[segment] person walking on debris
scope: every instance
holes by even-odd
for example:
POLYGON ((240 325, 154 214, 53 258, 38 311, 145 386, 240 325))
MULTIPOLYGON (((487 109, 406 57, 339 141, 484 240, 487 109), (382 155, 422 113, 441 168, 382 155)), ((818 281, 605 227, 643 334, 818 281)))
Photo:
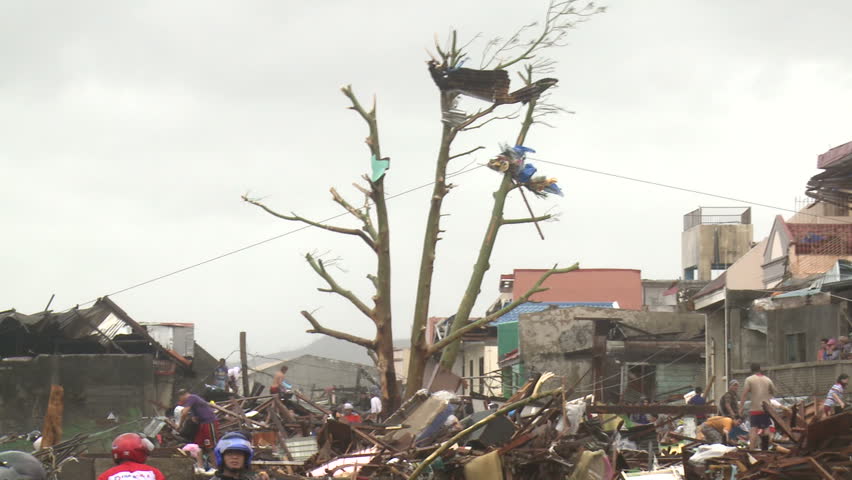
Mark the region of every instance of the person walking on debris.
POLYGON ((837 379, 836 383, 830 388, 823 406, 825 415, 828 416, 839 414, 847 406, 843 398, 850 379, 849 374, 841 374, 837 379))
POLYGON ((373 387, 371 392, 370 405, 370 412, 367 418, 369 420, 376 423, 380 422, 381 415, 382 411, 382 402, 380 396, 380 392, 378 387, 373 387))
POLYGON ((280 397, 289 399, 292 395, 293 387, 285 379, 288 368, 286 365, 282 365, 280 369, 273 378, 272 384, 270 387, 270 394, 277 395, 280 397))
POLYGON ((253 452, 250 440, 243 434, 238 432, 232 432, 223 436, 216 445, 214 452, 218 466, 218 468, 212 480, 269 480, 268 474, 264 472, 255 473, 250 470, 253 452))
POLYGON ((345 403, 342 407, 342 412, 338 415, 338 420, 344 423, 355 424, 362 423, 362 419, 360 415, 354 412, 354 406, 350 403, 345 403))
POLYGON ((202 398, 185 390, 179 390, 178 395, 180 405, 184 407, 181 413, 181 420, 179 425, 179 429, 190 417, 199 425, 193 441, 201 448, 203 454, 198 456, 198 467, 204 470, 204 456, 214 448, 217 443, 219 435, 219 425, 218 420, 211 406, 202 398))
POLYGON ((241 376, 241 370, 239 366, 235 366, 228 369, 228 382, 229 390, 236 394, 240 394, 240 383, 239 379, 241 376))
MULTIPOLYGON (((634 424, 639 425, 645 425, 650 424, 655 422, 655 418, 643 412, 630 415, 630 419, 634 424)), ((650 401, 646 398, 642 397, 640 404, 641 406, 646 407, 650 405, 650 401)))
POLYGON ((18 451, 5 451, 0 453, 0 479, 5 480, 46 480, 47 476, 41 461, 30 454, 18 451))
MULTIPOLYGON (((701 406, 706 405, 706 400, 703 395, 703 387, 696 387, 694 390, 695 394, 691 397, 687 403, 690 405, 697 405, 701 406)), ((706 414, 695 414, 696 424, 700 425, 707 419, 706 414)))
POLYGON ((741 417, 730 418, 725 416, 713 416, 706 420, 700 428, 700 432, 704 440, 713 444, 728 444, 730 439, 729 435, 734 428, 740 425, 742 421, 741 417))
POLYGON ((155 446, 143 435, 135 433, 126 433, 118 436, 114 439, 111 448, 113 459, 116 465, 102 473, 96 480, 122 480, 126 479, 153 480, 165 480, 165 476, 156 468, 146 464, 147 459, 155 446))
POLYGON ((739 401, 738 392, 740 384, 738 380, 734 379, 729 382, 728 391, 723 395, 719 401, 719 413, 723 416, 731 418, 738 417, 739 407, 739 401))
POLYGON ((746 379, 741 398, 741 412, 745 413, 745 404, 747 396, 751 400, 749 415, 750 426, 749 437, 749 445, 751 449, 758 449, 758 439, 760 435, 760 448, 767 451, 769 444, 768 430, 771 425, 771 418, 763 409, 763 402, 770 402, 776 392, 775 384, 762 373, 760 365, 755 363, 751 365, 752 375, 746 379))
POLYGON ((220 358, 218 364, 213 373, 214 385, 218 388, 223 390, 227 390, 228 368, 226 364, 226 360, 224 358, 220 358))

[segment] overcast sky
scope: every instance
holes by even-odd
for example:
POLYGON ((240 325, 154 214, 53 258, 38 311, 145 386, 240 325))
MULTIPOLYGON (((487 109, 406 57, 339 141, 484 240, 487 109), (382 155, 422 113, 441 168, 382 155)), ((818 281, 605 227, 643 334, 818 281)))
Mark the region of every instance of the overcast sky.
MULTIPOLYGON (((0 6, 0 177, 0 214, 4 227, 0 265, 0 308, 40 311, 54 292, 53 309, 62 309, 295 228, 239 201, 244 192, 263 197, 270 206, 319 219, 340 213, 326 191, 333 185, 356 201, 351 183, 369 169, 364 125, 347 107, 338 87, 350 83, 365 102, 377 94, 383 152, 393 160, 385 185, 391 194, 431 181, 441 125, 437 90, 425 69, 426 49, 455 26, 463 38, 505 36, 521 23, 541 19, 546 3, 496 0, 405 2, 383 0, 371 2, 107 2, 3 2, 0 6)), ((537 157, 793 209, 822 151, 851 140, 849 113, 852 103, 851 2, 841 0, 816 2, 672 0, 610 1, 609 10, 572 32, 568 46, 548 53, 559 61, 552 100, 577 114, 550 119, 555 128, 536 127, 527 138, 537 157)), ((319 251, 343 258, 339 281, 368 297, 367 274, 373 262, 359 241, 309 229, 112 298, 139 321, 195 322, 197 340, 218 356, 236 350, 239 330, 247 331, 251 353, 270 353, 310 342, 300 310, 320 308, 316 316, 330 327, 368 333, 370 324, 344 302, 313 290, 322 284, 303 261, 304 252, 319 251)), ((681 216, 696 207, 738 204, 540 163, 539 171, 558 178, 566 197, 532 201, 535 210, 561 212, 560 222, 544 224, 545 242, 529 224, 502 231, 476 313, 495 298, 499 273, 578 262, 584 267, 641 268, 644 279, 680 277, 681 216)), ((485 168, 455 178, 457 186, 445 201, 445 240, 440 243, 431 313, 442 317, 455 311, 471 268, 500 176, 485 168)), ((429 189, 391 200, 395 336, 408 337, 429 189)), ((515 138, 516 123, 479 130, 457 141, 457 151, 481 144, 489 148, 474 158, 459 160, 450 169, 487 160, 501 142, 515 138)), ((777 209, 755 208, 756 240, 767 233, 777 209)), ((520 197, 509 199, 509 215, 522 214, 520 197)), ((471 46, 471 64, 478 65, 482 42, 471 46)), ((461 106, 472 110, 482 105, 466 100, 461 106)))

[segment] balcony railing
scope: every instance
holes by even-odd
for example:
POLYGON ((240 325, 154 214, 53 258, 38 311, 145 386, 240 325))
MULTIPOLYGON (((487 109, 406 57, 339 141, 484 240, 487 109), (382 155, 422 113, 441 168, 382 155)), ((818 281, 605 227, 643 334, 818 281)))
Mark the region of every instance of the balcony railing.
POLYGON ((746 225, 751 223, 751 207, 701 207, 684 215, 684 231, 688 230, 696 226, 701 225, 743 224, 746 225))
MULTIPOLYGON (((852 360, 845 360, 841 361, 806 362, 763 367, 763 371, 773 382, 778 390, 777 397, 789 397, 810 396, 825 397, 829 389, 835 382, 838 376, 843 373, 852 375, 852 360)), ((734 370, 731 375, 742 383, 746 377, 750 375, 749 370, 734 370)))

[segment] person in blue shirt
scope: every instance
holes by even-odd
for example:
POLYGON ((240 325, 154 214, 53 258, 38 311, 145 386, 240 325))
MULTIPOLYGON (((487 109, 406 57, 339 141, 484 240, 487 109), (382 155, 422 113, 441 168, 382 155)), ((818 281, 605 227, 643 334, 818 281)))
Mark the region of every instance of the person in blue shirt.
MULTIPOLYGON (((688 402, 689 405, 706 405, 706 400, 703 395, 703 389, 700 387, 695 387, 695 394, 688 402)), ((706 414, 702 414, 695 415, 697 425, 701 425, 706 419, 706 414)))
POLYGON ((213 375, 214 385, 222 390, 226 390, 226 386, 228 375, 228 368, 226 364, 226 360, 224 358, 220 358, 217 366, 214 370, 213 375))

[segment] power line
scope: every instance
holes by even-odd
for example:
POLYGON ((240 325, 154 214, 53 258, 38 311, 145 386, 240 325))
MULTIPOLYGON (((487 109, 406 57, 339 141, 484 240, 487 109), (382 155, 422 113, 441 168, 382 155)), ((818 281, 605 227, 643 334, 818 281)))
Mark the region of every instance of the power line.
MULTIPOLYGON (((664 183, 568 164, 530 157, 529 159, 539 162, 605 176, 691 193, 782 211, 795 213, 816 218, 826 218, 825 216, 798 211, 791 209, 743 199, 711 193, 664 183)), ((244 246, 178 269, 106 294, 106 296, 114 296, 170 277, 268 243, 312 227, 311 225, 304 225, 288 231, 244 246)), ((429 182, 387 197, 387 201, 433 185, 436 182, 429 182)), ((448 174, 447 178, 467 173, 479 169, 485 165, 477 165, 472 168, 465 167, 455 172, 448 174)), ((344 212, 319 221, 318 223, 324 223, 345 216, 349 212, 344 212)), ((830 219, 834 222, 852 224, 852 221, 846 221, 836 218, 830 219)), ((94 303, 96 298, 76 305, 79 306, 94 303)))
MULTIPOLYGON (((236 254, 271 242, 290 235, 314 227, 311 225, 304 225, 278 235, 256 242, 238 248, 178 269, 115 291, 107 294, 104 296, 113 296, 153 283, 236 254)), ((435 181, 423 184, 393 195, 387 196, 385 200, 391 200, 411 193, 418 190, 434 185, 435 181)), ((455 172, 445 175, 449 178, 471 172, 484 166, 482 165, 477 165, 468 169, 466 166, 455 172)), ((350 212, 344 212, 319 221, 316 223, 325 223, 347 215, 350 212)), ((98 300, 96 298, 85 302, 77 304, 77 307, 94 303, 98 300)), ((369 207, 362 207, 355 210, 362 210, 369 207)))
MULTIPOLYGON (((656 186, 726 200, 741 203, 808 216, 818 218, 829 218, 823 215, 801 212, 796 210, 743 199, 716 194, 659 182, 599 170, 536 158, 527 157, 531 160, 542 163, 554 165, 590 173, 656 186)), ((832 222, 852 224, 852 221, 845 221, 835 217, 831 217, 832 222)))

